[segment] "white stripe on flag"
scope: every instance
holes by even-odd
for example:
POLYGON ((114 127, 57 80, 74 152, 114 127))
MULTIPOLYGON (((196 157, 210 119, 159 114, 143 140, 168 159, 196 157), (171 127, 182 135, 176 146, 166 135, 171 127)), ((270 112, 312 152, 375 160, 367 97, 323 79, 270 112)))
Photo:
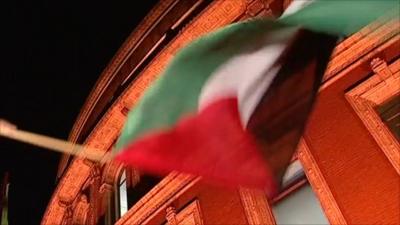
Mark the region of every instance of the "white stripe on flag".
POLYGON ((292 14, 298 11, 315 1, 316 0, 293 0, 290 4, 282 14, 280 18, 282 18, 292 14))
POLYGON ((211 103, 224 98, 234 97, 238 98, 239 111, 241 116, 241 122, 245 128, 249 119, 265 91, 269 86, 277 73, 280 67, 274 65, 281 54, 282 54, 293 35, 299 29, 295 28, 286 28, 279 31, 268 33, 265 40, 266 46, 258 50, 248 53, 244 53, 234 56, 219 67, 210 77, 205 83, 201 91, 199 98, 199 111, 211 103), (274 39, 280 41, 272 42, 274 39))

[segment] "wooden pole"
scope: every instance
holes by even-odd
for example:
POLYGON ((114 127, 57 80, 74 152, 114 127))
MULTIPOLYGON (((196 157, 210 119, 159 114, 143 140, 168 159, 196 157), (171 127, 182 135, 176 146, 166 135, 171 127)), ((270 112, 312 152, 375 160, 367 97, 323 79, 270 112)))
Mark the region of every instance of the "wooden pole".
POLYGON ((13 125, 5 121, 0 119, 0 136, 26 143, 45 148, 50 150, 73 155, 80 157, 86 158, 93 161, 103 163, 111 161, 113 158, 112 152, 104 152, 97 149, 91 148, 63 140, 50 137, 43 135, 21 130, 18 129, 13 125))

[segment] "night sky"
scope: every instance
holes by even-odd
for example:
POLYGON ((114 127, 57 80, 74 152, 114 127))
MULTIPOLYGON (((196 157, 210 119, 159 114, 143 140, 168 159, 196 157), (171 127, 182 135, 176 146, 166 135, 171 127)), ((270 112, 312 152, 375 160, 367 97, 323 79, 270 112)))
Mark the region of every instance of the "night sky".
MULTIPOLYGON (((109 1, 104 3, 96 1, 53 1, 49 0, 21 1, 14 0, 6 3, 2 1, 0 5, 1 23, 1 36, 0 107, 0 117, 15 123, 19 128, 60 138, 66 139, 85 100, 96 81, 107 64, 130 33, 150 9, 158 1, 154 0, 140 1, 140 7, 138 1, 109 1)), ((9 224, 39 224, 52 193, 56 185, 56 173, 60 155, 49 151, 3 139, 0 139, 0 172, 8 171, 10 175, 9 210, 9 224)))

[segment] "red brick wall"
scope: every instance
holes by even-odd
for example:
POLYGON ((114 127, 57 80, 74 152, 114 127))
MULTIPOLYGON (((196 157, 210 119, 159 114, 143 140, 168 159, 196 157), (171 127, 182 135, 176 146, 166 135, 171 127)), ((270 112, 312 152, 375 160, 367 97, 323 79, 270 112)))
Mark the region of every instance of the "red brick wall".
POLYGON ((180 205, 186 204, 192 200, 197 199, 199 200, 202 213, 204 221, 204 224, 211 224, 215 225, 220 224, 248 224, 245 215, 244 209, 243 209, 240 197, 239 192, 235 190, 229 190, 212 186, 210 186, 200 183, 194 187, 189 191, 183 194, 180 198, 179 206, 180 205))
POLYGON ((394 168, 344 97, 345 92, 370 73, 370 68, 362 67, 343 77, 322 91, 314 112, 309 122, 305 136, 306 141, 340 208, 348 224, 400 224, 400 178, 394 168))
MULTIPOLYGON (((242 224, 248 224, 238 191, 234 190, 229 190, 199 183, 195 185, 177 197, 171 205, 176 208, 176 212, 178 213, 194 200, 198 200, 199 201, 204 224, 221 225, 233 224, 237 225, 242 224)), ((162 212, 157 213, 147 224, 163 224, 165 221, 165 212, 163 209, 162 212)))

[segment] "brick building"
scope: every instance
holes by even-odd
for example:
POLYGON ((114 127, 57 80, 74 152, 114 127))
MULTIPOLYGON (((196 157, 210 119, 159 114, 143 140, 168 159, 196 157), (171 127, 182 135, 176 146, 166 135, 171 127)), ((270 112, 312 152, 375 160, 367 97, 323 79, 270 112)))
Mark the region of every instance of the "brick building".
MULTIPOLYGON (((400 224, 400 219, 400 136, 399 131, 400 105, 400 35, 399 20, 381 20, 367 26, 338 44, 325 75, 319 98, 295 157, 285 177, 283 188, 277 197, 268 202, 262 192, 248 189, 228 190, 208 186, 195 177, 174 173, 164 177, 154 177, 142 174, 133 169, 125 169, 119 164, 98 165, 90 161, 64 156, 59 169, 60 180, 43 218, 43 224, 232 224, 400 224)), ((121 130, 129 108, 133 107, 143 92, 164 68, 180 47, 199 36, 236 21, 262 16, 279 16, 291 1, 285 0, 163 0, 156 5, 133 31, 102 73, 86 102, 70 134, 70 139, 104 151, 111 149, 121 130)))

